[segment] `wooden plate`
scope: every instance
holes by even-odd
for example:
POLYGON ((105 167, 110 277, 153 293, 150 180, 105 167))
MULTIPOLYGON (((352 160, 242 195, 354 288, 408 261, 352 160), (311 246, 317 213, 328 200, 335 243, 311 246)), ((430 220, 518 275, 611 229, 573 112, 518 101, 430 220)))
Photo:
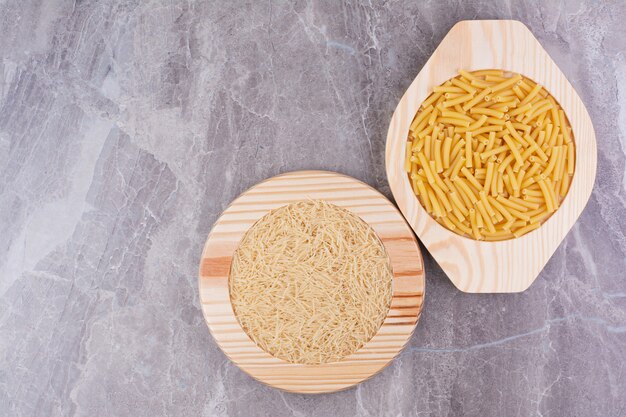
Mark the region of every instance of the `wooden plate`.
POLYGON ((369 186, 351 177, 328 171, 299 171, 273 177, 254 186, 235 200, 216 222, 207 239, 202 256, 199 274, 199 288, 203 314, 213 336, 224 353, 243 370, 253 377, 267 384, 287 391, 303 393, 322 393, 345 389, 370 377, 382 369, 395 357, 408 341, 418 321, 423 303, 425 278, 421 253, 412 231, 396 208, 381 194, 369 186), (322 199, 353 212, 369 224, 379 236, 389 255, 393 271, 393 294, 390 310, 377 334, 358 351, 338 362, 319 365, 292 364, 272 356, 261 349, 249 338, 238 322, 230 303, 228 281, 232 256, 245 232, 258 220, 271 210, 290 203, 308 199, 322 199))
POLYGON ((483 293, 524 291, 533 282, 581 213, 590 196, 595 178, 597 159, 596 141, 591 119, 582 102, 564 75, 528 29, 518 21, 505 20, 501 21, 462 21, 452 28, 412 83, 398 104, 391 121, 386 144, 386 170, 391 189, 399 207, 411 226, 456 287, 465 292, 483 293), (412 191, 407 174, 403 169, 406 142, 410 124, 418 108, 436 86, 457 75, 459 69, 471 70, 490 69, 503 69, 519 73, 543 85, 561 105, 571 124, 576 148, 576 168, 570 189, 560 208, 538 229, 519 238, 498 242, 477 241, 457 235, 437 223, 423 208, 412 191))

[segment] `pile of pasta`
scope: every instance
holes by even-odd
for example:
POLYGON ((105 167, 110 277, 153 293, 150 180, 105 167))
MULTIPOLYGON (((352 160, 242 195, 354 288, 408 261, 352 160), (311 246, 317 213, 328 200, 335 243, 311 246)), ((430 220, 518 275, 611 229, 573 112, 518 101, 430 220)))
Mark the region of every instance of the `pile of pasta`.
POLYGON ((413 190, 426 210, 442 225, 458 234, 479 240, 503 240, 521 236, 537 228, 557 210, 567 193, 575 167, 575 148, 570 125, 558 103, 542 86, 518 74, 495 70, 485 70, 470 72, 460 70, 458 76, 435 88, 433 92, 422 104, 411 124, 406 147, 405 170, 408 174, 413 190))
POLYGON ((388 313, 392 296, 392 272, 390 260, 385 248, 373 229, 355 214, 322 200, 295 202, 271 211, 251 227, 244 236, 233 257, 229 280, 229 288, 232 306, 239 322, 246 333, 257 345, 270 354, 291 363, 318 364, 338 361, 354 353, 375 335, 388 313))

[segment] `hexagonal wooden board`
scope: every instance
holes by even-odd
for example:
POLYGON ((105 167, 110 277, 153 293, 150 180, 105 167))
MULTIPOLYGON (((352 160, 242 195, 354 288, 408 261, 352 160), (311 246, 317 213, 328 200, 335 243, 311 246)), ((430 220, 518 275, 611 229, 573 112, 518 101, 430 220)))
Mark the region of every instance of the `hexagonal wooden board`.
POLYGON ((536 278, 581 213, 590 196, 595 178, 597 159, 596 140, 591 120, 583 103, 564 75, 528 29, 519 21, 503 20, 499 21, 461 21, 451 29, 407 90, 395 110, 388 132, 386 148, 386 167, 388 179, 396 202, 411 226, 456 287, 463 291, 476 293, 519 292, 525 290, 536 278), (406 141, 410 124, 419 107, 436 86, 455 76, 460 68, 470 71, 482 69, 501 69, 519 73, 543 85, 561 105, 571 123, 576 149, 576 168, 570 189, 560 208, 538 229, 519 238, 497 242, 476 241, 453 233, 436 222, 423 208, 412 191, 408 177, 403 168, 406 141))
POLYGON ((422 257, 414 234, 395 206, 381 194, 369 186, 351 177, 328 171, 300 171, 276 176, 260 183, 245 192, 230 205, 216 222, 207 239, 202 256, 199 274, 199 289, 203 313, 212 335, 225 354, 244 371, 262 382, 287 391, 305 393, 320 393, 341 390, 363 381, 381 370, 395 357, 408 341, 418 321, 422 307, 424 292, 424 273, 422 257), (234 313, 230 302, 228 281, 232 256, 246 231, 258 220, 271 210, 290 203, 307 199, 321 199, 353 212, 370 225, 379 236, 390 258, 393 271, 391 308, 378 333, 358 351, 338 362, 316 365, 292 364, 272 356, 257 346, 242 329, 234 313))

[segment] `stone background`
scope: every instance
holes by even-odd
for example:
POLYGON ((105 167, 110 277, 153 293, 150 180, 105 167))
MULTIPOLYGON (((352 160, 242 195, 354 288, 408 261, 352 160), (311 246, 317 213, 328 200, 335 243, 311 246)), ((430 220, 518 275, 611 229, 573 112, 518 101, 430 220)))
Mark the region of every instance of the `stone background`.
POLYGON ((0 0, 0 416, 352 416, 622 416, 626 414, 626 44, 625 35, 626 5, 623 1, 417 1, 413 2, 133 1, 0 0), (426 253, 427 293, 423 316, 407 349, 381 374, 353 389, 332 395, 310 396, 288 394, 257 383, 228 361, 215 345, 202 318, 197 295, 197 268, 204 240, 215 218, 242 190, 269 176, 297 169, 329 169, 352 175, 390 195, 382 159, 388 122, 398 100, 447 31, 460 19, 515 18, 528 26, 572 82, 593 118, 599 146, 597 184, 585 211, 532 287, 521 295, 468 295, 456 290, 426 253))

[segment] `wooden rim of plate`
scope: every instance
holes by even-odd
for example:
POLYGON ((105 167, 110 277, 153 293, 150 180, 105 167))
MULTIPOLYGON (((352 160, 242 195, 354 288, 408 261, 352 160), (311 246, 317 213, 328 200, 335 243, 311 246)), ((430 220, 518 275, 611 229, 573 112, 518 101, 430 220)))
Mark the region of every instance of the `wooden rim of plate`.
POLYGON ((591 194, 596 174, 597 156, 596 140, 591 119, 582 101, 565 76, 525 25, 520 22, 511 20, 460 21, 450 30, 404 94, 394 112, 387 135, 385 163, 388 181, 398 207, 420 239, 456 287, 462 291, 472 293, 502 293, 523 291, 531 285, 580 215, 591 194), (495 242, 479 241, 458 235, 442 226, 431 217, 422 206, 413 192, 408 176, 403 167, 406 141, 410 125, 420 105, 435 87, 456 76, 459 69, 471 71, 482 69, 501 69, 518 73, 544 86, 562 107, 570 123, 576 147, 576 167, 569 190, 559 209, 539 228, 518 238, 495 242))
POLYGON ((204 247, 199 270, 199 291, 203 314, 212 335, 225 354, 244 371, 261 382, 290 392, 307 393, 324 393, 346 389, 367 379, 383 369, 403 348, 413 333, 421 312, 424 294, 425 278, 422 256, 414 234, 398 210, 387 198, 371 187, 351 177, 329 171, 297 171, 273 177, 254 186, 237 198, 223 213, 213 226, 204 247), (372 339, 356 352, 338 362, 316 365, 292 364, 270 355, 255 344, 240 326, 231 305, 228 284, 231 261, 241 239, 250 226, 270 211, 287 204, 308 199, 321 199, 348 210, 357 215, 372 227, 382 241, 390 258, 393 271, 391 306, 382 326, 372 339))

